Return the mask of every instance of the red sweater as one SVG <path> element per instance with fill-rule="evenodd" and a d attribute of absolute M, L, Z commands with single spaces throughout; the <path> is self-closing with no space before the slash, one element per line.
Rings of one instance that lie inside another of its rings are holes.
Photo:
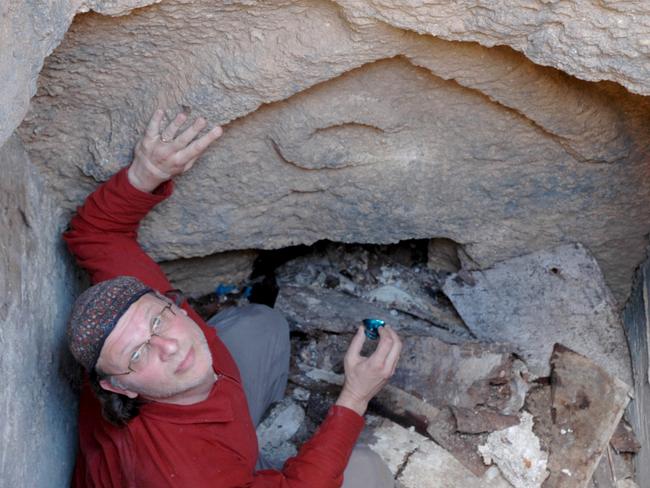
<path fill-rule="evenodd" d="M 236 364 L 213 328 L 208 326 L 185 302 L 183 306 L 202 329 L 211 349 L 214 370 L 219 376 L 208 398 L 196 404 L 183 406 L 154 402 L 143 405 L 139 415 L 122 428 L 111 425 L 102 418 L 98 402 L 86 383 L 81 394 L 79 417 L 79 449 L 73 483 L 77 487 L 222 487 L 297 487 L 322 488 L 339 487 L 352 449 L 363 426 L 363 418 L 346 407 L 333 406 L 322 425 L 310 440 L 303 445 L 297 456 L 288 460 L 281 471 L 253 471 L 258 455 L 257 441 Z M 63 236 L 79 264 L 88 271 L 94 284 L 120 275 L 133 275 L 156 290 L 167 292 L 171 286 L 161 269 L 140 247 L 136 240 L 139 222 L 155 205 L 172 194 L 173 182 L 165 183 L 152 194 L 139 191 L 129 183 L 126 170 L 122 170 L 90 195 L 71 222 L 71 229 Z"/>

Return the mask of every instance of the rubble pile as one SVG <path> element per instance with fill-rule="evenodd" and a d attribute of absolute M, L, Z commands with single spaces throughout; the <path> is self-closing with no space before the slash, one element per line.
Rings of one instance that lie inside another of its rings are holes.
<path fill-rule="evenodd" d="M 290 395 L 273 409 L 257 431 L 264 453 L 272 464 L 281 465 L 314 430 L 339 392 L 343 379 L 343 357 L 353 334 L 364 318 L 379 318 L 394 327 L 405 341 L 401 361 L 391 382 L 372 402 L 363 441 L 385 458 L 399 486 L 406 488 L 446 487 L 545 488 L 568 487 L 609 488 L 636 487 L 633 457 L 640 447 L 623 416 L 632 392 L 631 366 L 623 329 L 616 307 L 595 260 L 583 246 L 571 244 L 501 262 L 488 270 L 464 271 L 457 246 L 450 240 L 438 239 L 380 246 L 321 243 L 274 269 L 278 294 L 274 306 L 285 314 L 291 326 L 293 354 L 290 377 Z M 370 354 L 375 344 L 367 339 L 363 352 Z"/>

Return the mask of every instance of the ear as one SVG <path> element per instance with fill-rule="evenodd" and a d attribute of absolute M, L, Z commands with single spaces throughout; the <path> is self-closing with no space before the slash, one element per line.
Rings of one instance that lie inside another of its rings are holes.
<path fill-rule="evenodd" d="M 101 379 L 99 383 L 101 387 L 105 390 L 116 393 L 124 395 L 132 399 L 137 397 L 139 394 L 130 390 L 121 388 L 114 385 L 111 381 L 105 379 Z"/>
<path fill-rule="evenodd" d="M 186 316 L 188 315 L 188 313 L 185 309 L 181 308 L 180 309 L 181 313 Z"/>

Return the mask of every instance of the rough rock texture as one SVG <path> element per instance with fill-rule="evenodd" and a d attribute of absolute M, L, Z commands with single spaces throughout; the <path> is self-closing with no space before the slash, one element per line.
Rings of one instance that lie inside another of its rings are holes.
<path fill-rule="evenodd" d="M 68 486 L 76 447 L 76 401 L 69 384 L 70 364 L 64 340 L 67 315 L 76 290 L 72 266 L 59 238 L 61 220 L 46 189 L 18 139 L 14 135 L 0 149 L 0 276 L 0 350 L 0 388 L 2 392 L 0 438 L 0 469 L 3 486 L 26 486 L 37 487 Z"/>
<path fill-rule="evenodd" d="M 127 13 L 134 8 L 154 3 L 161 0 L 30 0 L 29 2 L 21 1 L 3 1 L 0 5 L 0 78 L 0 84 L 3 88 L 0 92 L 0 146 L 4 143 L 24 117 L 29 107 L 30 98 L 36 93 L 37 79 L 45 59 L 61 41 L 76 13 L 92 10 L 109 15 L 121 15 Z"/>
<path fill-rule="evenodd" d="M 522 356 L 530 371 L 537 376 L 548 376 L 550 371 L 549 361 L 554 343 L 560 343 L 592 358 L 596 364 L 628 384 L 632 384 L 631 366 L 622 323 L 617 313 L 614 301 L 604 282 L 596 261 L 583 246 L 567 244 L 556 248 L 516 258 L 496 264 L 493 268 L 468 274 L 468 282 L 463 281 L 459 275 L 453 275 L 448 278 L 443 289 L 458 311 L 470 330 L 481 340 L 510 342 Z"/>
<path fill-rule="evenodd" d="M 575 80 L 553 69 L 538 66 L 506 47 L 491 48 L 423 36 L 374 22 L 362 25 L 347 22 L 336 4 L 317 1 L 216 5 L 206 0 L 187 3 L 170 1 L 115 19 L 90 14 L 79 17 L 58 50 L 47 61 L 31 113 L 21 129 L 33 160 L 39 163 L 66 210 L 71 211 L 96 184 L 130 161 L 132 148 L 155 105 L 187 109 L 227 126 L 225 135 L 178 185 L 176 194 L 143 225 L 142 243 L 158 259 L 198 256 L 231 249 L 274 248 L 326 238 L 347 242 L 392 242 L 408 238 L 448 237 L 463 245 L 474 266 L 487 266 L 498 260 L 568 241 L 581 241 L 596 254 L 617 297 L 626 297 L 633 268 L 640 262 L 650 226 L 650 189 L 642 184 L 649 170 L 642 160 L 648 145 L 649 101 L 611 84 L 596 84 Z"/>
<path fill-rule="evenodd" d="M 182 259 L 160 263 L 173 286 L 187 294 L 198 296 L 213 292 L 219 284 L 226 284 L 241 285 L 247 280 L 252 271 L 254 261 L 259 253 L 255 251 L 239 251 L 237 252 L 225 252 L 203 258 Z"/>
<path fill-rule="evenodd" d="M 258 425 L 256 430 L 259 441 L 260 451 L 267 462 L 276 469 L 280 469 L 286 460 L 291 457 L 296 455 L 297 451 L 296 447 L 292 443 L 288 442 L 299 430 L 305 419 L 305 415 L 304 411 L 300 405 L 290 397 L 287 397 L 273 407 L 268 413 L 266 418 Z"/>
<path fill-rule="evenodd" d="M 635 459 L 635 467 L 638 474 L 638 479 L 650 480 L 650 417 L 648 413 L 650 409 L 650 326 L 650 260 L 646 260 L 637 273 L 634 288 L 630 299 L 623 313 L 623 319 L 631 356 L 635 396 L 629 404 L 627 415 L 639 441 L 643 447 Z"/>
<path fill-rule="evenodd" d="M 547 488 L 583 488 L 587 487 L 600 461 L 632 395 L 632 388 L 607 372 L 590 360 L 558 344 L 554 349 L 552 359 L 552 415 L 553 425 L 551 432 L 549 464 L 550 476 L 543 485 Z"/>
<path fill-rule="evenodd" d="M 615 80 L 636 93 L 650 94 L 650 73 L 647 60 L 650 52 L 650 15 L 642 0 L 619 2 L 592 2 L 585 0 L 561 2 L 530 1 L 524 5 L 514 0 L 502 2 L 466 1 L 427 2 L 338 0 L 344 15 L 352 22 L 361 26 L 383 23 L 407 30 L 451 40 L 475 41 L 487 46 L 508 45 L 523 53 L 536 63 L 555 67 L 586 80 Z M 123 15 L 135 8 L 159 2 L 161 0 L 69 0 L 61 2 L 38 0 L 30 2 L 4 2 L 1 7 L 0 44 L 8 47 L 0 52 L 0 80 L 4 89 L 0 95 L 0 145 L 4 142 L 21 120 L 35 91 L 36 79 L 44 59 L 60 42 L 75 13 L 92 10 L 107 15 Z"/>
<path fill-rule="evenodd" d="M 475 41 L 485 46 L 508 45 L 521 52 L 536 63 L 555 67 L 586 80 L 615 80 L 632 91 L 646 95 L 650 94 L 650 9 L 645 1 L 587 0 L 561 1 L 535 0 L 523 2 L 519 0 L 488 1 L 484 0 L 439 1 L 377 0 L 337 0 L 345 9 L 346 14 L 352 21 L 364 24 L 373 21 L 383 22 L 398 27 L 450 40 Z"/>
<path fill-rule="evenodd" d="M 386 462 L 400 484 L 405 488 L 445 488 L 452 487 L 481 488 L 508 488 L 512 487 L 498 473 L 490 471 L 480 478 L 474 475 L 449 453 L 439 446 L 423 436 L 389 421 L 385 421 L 382 425 L 374 430 L 369 447 L 379 454 Z"/>
<path fill-rule="evenodd" d="M 531 414 L 523 411 L 520 424 L 490 434 L 485 445 L 479 446 L 479 450 L 487 464 L 496 464 L 509 482 L 516 488 L 539 488 L 548 475 L 547 467 L 548 455 L 541 449 L 539 440 L 533 432 L 533 418 Z"/>

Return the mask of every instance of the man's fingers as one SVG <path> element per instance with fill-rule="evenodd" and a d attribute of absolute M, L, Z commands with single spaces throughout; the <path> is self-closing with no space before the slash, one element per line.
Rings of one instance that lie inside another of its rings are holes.
<path fill-rule="evenodd" d="M 206 119 L 200 117 L 195 120 L 193 124 L 180 134 L 174 141 L 176 146 L 183 148 L 193 141 L 196 136 L 204 129 L 207 124 Z"/>
<path fill-rule="evenodd" d="M 174 138 L 178 130 L 183 124 L 187 120 L 187 115 L 183 113 L 179 113 L 172 121 L 164 130 L 161 135 L 161 139 L 165 142 L 171 142 Z"/>
<path fill-rule="evenodd" d="M 390 376 L 394 375 L 402 349 L 403 345 L 401 341 L 393 329 L 389 330 L 393 335 L 393 346 L 389 352 L 386 358 L 385 366 L 390 372 Z"/>
<path fill-rule="evenodd" d="M 164 113 L 162 109 L 157 109 L 152 116 L 148 124 L 145 132 L 147 136 L 154 138 L 158 136 L 160 132 L 160 127 L 163 117 Z"/>
<path fill-rule="evenodd" d="M 379 343 L 376 349 L 369 359 L 376 365 L 383 365 L 393 345 L 394 341 L 389 329 L 389 326 L 379 327 L 378 331 L 380 336 Z"/>
<path fill-rule="evenodd" d="M 188 162 L 199 157 L 213 141 L 217 139 L 223 132 L 222 127 L 217 126 L 192 143 L 184 149 L 180 150 L 176 155 L 179 160 Z"/>
<path fill-rule="evenodd" d="M 356 359 L 360 356 L 363 345 L 365 341 L 365 334 L 362 326 L 360 326 L 350 342 L 346 356 Z"/>
<path fill-rule="evenodd" d="M 190 170 L 196 161 L 197 161 L 198 157 L 195 157 L 186 163 L 184 167 L 182 172 L 184 173 Z"/>

